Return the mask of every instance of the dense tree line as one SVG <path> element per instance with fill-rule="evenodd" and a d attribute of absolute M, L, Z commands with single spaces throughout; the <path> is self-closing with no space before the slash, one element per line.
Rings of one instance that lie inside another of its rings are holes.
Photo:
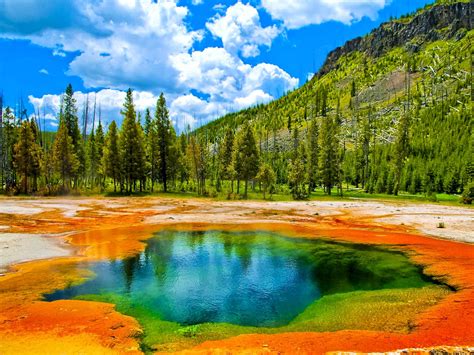
<path fill-rule="evenodd" d="M 41 193 L 50 194 L 74 191 L 112 191 L 126 193 L 152 191 L 158 184 L 165 193 L 169 190 L 194 191 L 202 195 L 223 191 L 227 187 L 229 196 L 235 194 L 247 197 L 250 183 L 252 191 L 258 186 L 265 196 L 275 193 L 277 180 L 274 163 L 289 163 L 288 172 L 280 175 L 280 183 L 288 183 L 292 194 L 297 199 L 307 198 L 312 190 L 322 182 L 329 194 L 339 178 L 339 169 L 336 132 L 338 123 L 329 117 L 321 127 L 314 121 L 307 141 L 300 141 L 298 128 L 293 128 L 294 150 L 287 161 L 285 152 L 272 151 L 268 146 L 264 149 L 257 141 L 256 133 L 252 125 L 248 123 L 236 130 L 228 128 L 222 139 L 213 141 L 200 134 L 185 132 L 178 137 L 172 124 L 163 94 L 159 97 L 153 115 L 150 110 L 146 110 L 144 122 L 136 111 L 131 90 L 127 91 L 122 111 L 123 120 L 120 130 L 115 121 L 111 122 L 105 134 L 101 121 L 84 136 L 79 128 L 78 111 L 71 84 L 63 94 L 59 115 L 59 127 L 51 144 L 42 144 L 35 118 L 18 120 L 8 107 L 3 114 L 1 127 L 2 141 L 2 189 L 8 193 Z"/>
<path fill-rule="evenodd" d="M 473 66 L 471 44 L 474 34 L 472 30 L 465 33 L 456 41 L 439 41 L 413 51 L 398 47 L 377 59 L 355 52 L 342 57 L 336 69 L 321 77 L 316 77 L 298 89 L 273 102 L 230 114 L 193 131 L 188 130 L 178 136 L 171 122 L 164 95 L 160 95 L 155 107 L 145 111 L 143 117 L 136 111 L 131 90 L 126 93 L 120 128 L 114 120 L 105 128 L 100 114 L 96 125 L 96 104 L 91 115 L 88 104 L 84 107 L 81 127 L 72 86 L 67 87 L 61 101 L 58 130 L 54 133 L 41 132 L 35 117 L 17 114 L 0 102 L 0 189 L 7 194 L 24 193 L 53 194 L 84 191 L 124 193 L 163 191 L 192 192 L 202 195 L 226 195 L 230 198 L 248 197 L 249 191 L 262 193 L 265 198 L 275 193 L 292 195 L 294 199 L 307 199 L 314 191 L 342 194 L 349 190 L 396 195 L 400 193 L 421 194 L 434 199 L 438 193 L 464 194 L 464 201 L 470 203 L 474 197 Z"/>
<path fill-rule="evenodd" d="M 105 135 L 100 118 L 97 126 L 93 123 L 90 133 L 85 129 L 86 135 L 81 134 L 73 88 L 69 84 L 62 98 L 59 116 L 59 125 L 53 141 L 48 144 L 42 140 L 35 117 L 19 120 L 8 106 L 2 114 L 0 123 L 1 153 L 1 189 L 7 193 L 63 193 L 71 191 L 97 190 L 105 191 L 110 183 L 115 191 L 131 193 L 137 191 L 153 190 L 153 185 L 158 182 L 162 184 L 165 192 L 170 181 L 174 183 L 181 169 L 185 166 L 181 161 L 185 158 L 181 153 L 185 146 L 180 145 L 170 121 L 163 94 L 158 101 L 153 119 L 147 111 L 145 128 L 141 123 L 140 116 L 136 113 L 131 89 L 127 93 L 122 112 L 123 122 L 120 131 L 115 121 L 111 122 Z"/>
<path fill-rule="evenodd" d="M 153 111 L 146 110 L 143 122 L 134 105 L 132 91 L 128 89 L 122 111 L 123 121 L 120 129 L 113 120 L 105 133 L 100 119 L 84 137 L 81 133 L 73 90 L 70 84 L 64 93 L 59 114 L 59 126 L 52 142 L 48 145 L 42 140 L 35 118 L 18 120 L 8 107 L 3 111 L 1 125 L 1 187 L 7 193 L 36 193 L 51 194 L 86 191 L 131 193 L 148 191 L 153 192 L 158 185 L 162 191 L 194 191 L 203 196 L 223 192 L 233 199 L 238 196 L 247 197 L 249 188 L 263 193 L 264 198 L 276 192 L 291 193 L 294 199 L 306 199 L 320 186 L 329 195 L 335 190 L 342 195 L 344 183 L 364 189 L 368 192 L 396 194 L 400 191 L 434 193 L 439 192 L 458 193 L 472 181 L 474 171 L 471 159 L 467 165 L 460 161 L 456 171 L 451 168 L 440 176 L 434 166 L 425 174 L 420 174 L 419 159 L 426 160 L 424 144 L 420 146 L 418 133 L 410 130 L 411 110 L 402 113 L 396 125 L 393 142 L 385 145 L 375 143 L 371 109 L 365 111 L 355 132 L 352 149 L 347 149 L 343 129 L 345 120 L 338 107 L 333 113 L 328 107 L 325 88 L 318 94 L 312 113 L 308 113 L 306 129 L 300 123 L 287 121 L 288 136 L 291 142 L 289 149 L 281 147 L 277 138 L 270 139 L 272 125 L 256 129 L 250 119 L 239 128 L 226 127 L 225 132 L 211 139 L 204 131 L 183 133 L 178 137 L 171 121 L 163 93 L 159 98 Z M 425 115 L 434 123 L 442 112 L 436 103 Z M 470 119 L 467 112 L 460 112 L 451 120 L 458 119 L 467 123 Z M 472 158 L 472 134 L 465 143 Z M 351 95 L 355 96 L 355 88 L 352 84 Z"/>

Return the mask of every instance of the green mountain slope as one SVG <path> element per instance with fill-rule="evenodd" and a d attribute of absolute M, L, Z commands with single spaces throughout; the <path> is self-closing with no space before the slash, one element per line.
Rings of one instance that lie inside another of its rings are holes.
<path fill-rule="evenodd" d="M 411 15 L 385 23 L 364 37 L 352 40 L 331 52 L 318 74 L 300 88 L 273 102 L 227 115 L 200 128 L 197 132 L 219 144 L 228 128 L 236 130 L 245 122 L 250 122 L 258 138 L 263 159 L 271 163 L 280 183 L 286 183 L 294 145 L 305 138 L 309 123 L 315 121 L 321 130 L 326 119 L 336 120 L 338 126 L 334 133 L 337 137 L 339 162 L 337 185 L 348 184 L 364 188 L 367 192 L 394 193 L 398 189 L 415 193 L 421 192 L 430 194 L 434 192 L 461 193 L 473 178 L 473 103 L 474 95 L 472 77 L 473 57 L 472 2 L 439 1 Z M 400 135 L 403 131 L 403 123 L 407 129 L 405 150 L 401 151 Z"/>

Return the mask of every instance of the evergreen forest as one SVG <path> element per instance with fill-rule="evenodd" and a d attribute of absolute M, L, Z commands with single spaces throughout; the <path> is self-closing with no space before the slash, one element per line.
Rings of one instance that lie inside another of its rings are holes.
<path fill-rule="evenodd" d="M 395 196 L 419 196 L 433 201 L 446 194 L 467 204 L 474 200 L 473 57 L 472 2 L 439 1 L 414 13 L 385 23 L 364 37 L 355 39 L 331 52 L 319 72 L 299 88 L 272 102 L 229 114 L 198 128 L 177 132 L 170 117 L 165 97 L 162 93 L 155 106 L 137 113 L 131 88 L 127 93 L 120 117 L 108 117 L 106 122 L 96 111 L 96 105 L 80 114 L 71 84 L 64 91 L 58 116 L 59 125 L 56 132 L 42 132 L 39 116 L 18 114 L 0 102 L 0 189 L 5 194 L 55 195 L 68 193 L 87 194 L 93 193 L 120 194 L 167 192 L 232 199 L 285 196 L 300 200 L 322 195 Z"/>

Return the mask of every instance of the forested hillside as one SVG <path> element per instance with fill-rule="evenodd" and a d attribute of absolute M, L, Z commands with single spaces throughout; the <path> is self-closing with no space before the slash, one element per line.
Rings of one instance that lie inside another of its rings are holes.
<path fill-rule="evenodd" d="M 383 24 L 365 37 L 352 40 L 331 52 L 319 72 L 302 87 L 273 102 L 228 115 L 196 130 L 177 136 L 169 117 L 163 94 L 154 108 L 142 117 L 136 112 L 130 89 L 122 112 L 123 124 L 119 128 L 114 122 L 104 129 L 100 121 L 90 130 L 80 121 L 71 85 L 65 91 L 59 116 L 59 129 L 55 136 L 40 131 L 34 118 L 20 120 L 7 106 L 0 116 L 0 189 L 7 193 L 30 193 L 53 194 L 74 191 L 119 191 L 125 193 L 154 190 L 192 192 L 202 195 L 225 194 L 229 199 L 247 195 L 249 188 L 266 196 L 270 193 L 290 194 L 296 199 L 306 199 L 318 188 L 329 194 L 354 189 L 370 193 L 397 194 L 404 192 L 434 197 L 437 193 L 464 194 L 464 201 L 470 203 L 474 195 L 473 72 L 472 2 L 439 1 L 415 13 Z"/>
<path fill-rule="evenodd" d="M 309 162 L 303 174 L 315 175 L 306 182 L 311 186 L 326 182 L 327 186 L 340 186 L 348 184 L 373 192 L 394 194 L 401 190 L 413 193 L 460 193 L 473 178 L 473 101 L 474 95 L 472 77 L 473 54 L 472 3 L 458 2 L 447 4 L 439 2 L 413 14 L 384 24 L 363 38 L 357 38 L 332 51 L 318 74 L 302 87 L 271 103 L 228 115 L 201 128 L 199 132 L 219 142 L 227 129 L 237 130 L 244 122 L 250 122 L 258 138 L 264 159 L 271 162 L 280 183 L 287 182 L 293 165 L 289 163 L 298 145 L 307 150 L 304 160 Z"/>

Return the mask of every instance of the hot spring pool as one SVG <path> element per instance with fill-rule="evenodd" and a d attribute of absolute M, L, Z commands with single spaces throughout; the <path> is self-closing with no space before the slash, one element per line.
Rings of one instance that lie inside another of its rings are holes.
<path fill-rule="evenodd" d="M 229 323 L 238 325 L 264 327 L 276 327 L 286 325 L 316 300 L 326 295 L 361 290 L 371 290 L 422 287 L 432 282 L 406 256 L 396 251 L 365 245 L 318 240 L 291 238 L 279 234 L 261 231 L 250 232 L 198 231 L 186 232 L 169 230 L 160 232 L 147 241 L 147 248 L 138 255 L 122 260 L 110 260 L 105 262 L 85 263 L 79 267 L 91 270 L 95 276 L 81 284 L 58 290 L 44 297 L 49 301 L 61 299 L 88 298 L 117 295 L 146 313 L 162 320 L 188 325 L 207 323 Z"/>

